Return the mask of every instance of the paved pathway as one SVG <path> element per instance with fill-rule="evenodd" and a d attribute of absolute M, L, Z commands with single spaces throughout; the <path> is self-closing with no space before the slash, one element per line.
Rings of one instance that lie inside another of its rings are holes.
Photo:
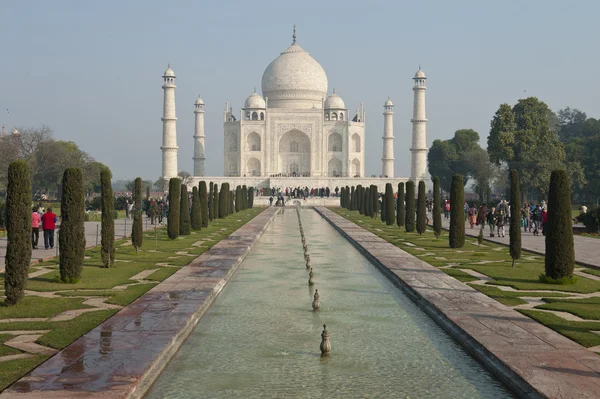
<path fill-rule="evenodd" d="M 596 238 L 586 237 L 576 235 L 574 239 L 575 257 L 577 262 L 583 265 L 596 268 L 600 268 L 600 239 Z M 522 231 L 522 248 L 535 253 L 545 254 L 545 238 L 543 235 L 535 236 L 531 233 Z M 489 226 L 484 231 L 484 238 L 494 242 L 509 245 L 509 225 L 505 226 L 506 237 L 502 238 L 497 236 L 493 237 L 489 237 Z M 469 224 L 465 223 L 466 227 L 465 230 L 467 235 L 476 237 L 479 233 L 478 225 L 471 229 Z M 442 214 L 442 222 L 443 228 L 448 228 L 449 224 L 449 219 L 444 219 Z"/>
<path fill-rule="evenodd" d="M 101 236 L 100 237 L 101 226 L 100 228 L 101 222 L 92 221 L 88 222 L 85 222 L 85 229 L 86 247 L 92 247 L 100 244 Z M 32 262 L 44 261 L 57 255 L 57 248 L 45 250 L 44 247 L 43 234 L 41 231 L 38 249 L 32 251 Z M 115 238 L 120 239 L 127 235 L 131 235 L 131 227 L 132 219 L 117 219 L 115 222 Z M 4 235 L 0 240 L 0 272 L 3 272 L 4 268 L 7 240 Z M 143 226 L 144 230 L 148 230 L 154 228 L 145 217 L 143 220 Z M 55 244 L 58 244 L 58 238 L 55 231 Z"/>
<path fill-rule="evenodd" d="M 323 216 L 393 280 L 427 313 L 511 388 L 521 393 L 523 397 L 569 398 L 597 398 L 600 391 L 600 357 L 580 345 L 510 308 L 481 293 L 392 244 L 323 207 L 315 207 Z"/>

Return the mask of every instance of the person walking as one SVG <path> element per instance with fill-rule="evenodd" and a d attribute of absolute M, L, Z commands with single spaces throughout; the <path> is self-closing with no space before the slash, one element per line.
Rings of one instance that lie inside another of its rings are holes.
<path fill-rule="evenodd" d="M 525 204 L 521 210 L 522 224 L 523 228 L 525 233 L 529 227 L 530 221 L 530 213 L 528 204 Z"/>
<path fill-rule="evenodd" d="M 31 219 L 32 221 L 32 249 L 37 249 L 39 240 L 39 229 L 41 221 L 41 217 L 38 212 L 38 208 L 34 207 L 32 211 Z"/>
<path fill-rule="evenodd" d="M 477 209 L 474 204 L 473 202 L 470 207 L 468 209 L 468 215 L 469 223 L 472 230 L 477 222 Z"/>
<path fill-rule="evenodd" d="M 506 222 L 507 217 L 505 212 L 504 209 L 499 209 L 497 218 L 496 223 L 497 227 L 498 237 L 505 237 L 505 231 L 504 227 Z"/>
<path fill-rule="evenodd" d="M 54 235 L 56 227 L 56 224 L 58 220 L 57 215 L 52 212 L 52 208 L 48 207 L 45 213 L 41 216 L 44 239 L 44 245 L 46 250 L 54 248 Z"/>
<path fill-rule="evenodd" d="M 450 208 L 450 201 L 448 200 L 446 200 L 444 206 L 444 218 L 447 219 L 449 218 Z"/>
<path fill-rule="evenodd" d="M 494 233 L 497 217 L 496 210 L 495 212 L 495 207 L 492 207 L 490 211 L 488 212 L 487 217 L 487 222 L 489 226 L 490 230 L 490 237 L 494 237 Z"/>
<path fill-rule="evenodd" d="M 535 208 L 532 213 L 533 229 L 533 234 L 537 236 L 539 233 L 540 222 L 542 219 L 541 210 L 538 204 L 537 206 L 536 204 Z"/>

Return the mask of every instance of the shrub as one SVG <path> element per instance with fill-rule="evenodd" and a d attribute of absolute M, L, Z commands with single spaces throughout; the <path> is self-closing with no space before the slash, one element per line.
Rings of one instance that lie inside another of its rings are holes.
<path fill-rule="evenodd" d="M 405 198 L 404 187 L 404 183 L 398 183 L 397 202 L 396 222 L 398 227 L 400 227 L 404 226 L 405 220 L 405 211 L 404 206 L 405 206 L 404 202 Z"/>
<path fill-rule="evenodd" d="M 114 221 L 118 216 L 118 211 L 114 210 L 114 199 L 111 180 L 112 180 L 112 175 L 110 169 L 106 168 L 103 168 L 100 173 L 101 195 L 101 255 L 103 267 L 108 268 L 114 265 L 115 250 L 114 241 L 115 230 L 114 225 Z"/>
<path fill-rule="evenodd" d="M 5 285 L 6 304 L 14 305 L 21 301 L 24 295 L 32 253 L 31 228 L 31 196 L 32 188 L 29 168 L 25 161 L 19 160 L 9 164 L 7 182 L 5 223 L 8 231 L 8 238 L 5 261 L 4 287 Z"/>
<path fill-rule="evenodd" d="M 169 239 L 175 239 L 179 236 L 180 228 L 180 212 L 181 182 L 179 178 L 171 178 L 169 181 L 169 195 L 168 193 L 169 204 L 167 222 L 167 231 Z"/>
<path fill-rule="evenodd" d="M 143 242 L 142 210 L 142 180 L 140 176 L 135 179 L 134 186 L 133 200 L 134 202 L 133 218 L 132 231 L 132 244 L 135 249 L 137 253 Z"/>
<path fill-rule="evenodd" d="M 184 235 L 190 235 L 191 233 L 190 213 L 189 204 L 189 198 L 186 184 L 181 184 L 180 205 L 180 213 L 179 234 L 183 236 Z"/>
<path fill-rule="evenodd" d="M 198 187 L 194 186 L 192 190 L 192 198 L 191 221 L 191 228 L 194 230 L 199 230 L 202 228 L 201 209 Z"/>
<path fill-rule="evenodd" d="M 415 230 L 415 182 L 410 180 L 406 182 L 406 203 L 405 226 L 405 232 L 414 232 Z"/>
<path fill-rule="evenodd" d="M 419 235 L 422 235 L 426 230 L 427 221 L 426 208 L 426 189 L 424 181 L 419 181 L 418 188 L 417 211 L 416 215 L 417 217 L 416 226 L 416 230 Z"/>
<path fill-rule="evenodd" d="M 395 205 L 393 188 L 391 183 L 387 183 L 386 186 L 385 193 L 386 225 L 393 225 L 395 217 Z"/>
<path fill-rule="evenodd" d="M 463 248 L 465 241 L 464 197 L 464 188 L 462 175 L 455 174 L 452 178 L 450 197 L 450 213 L 449 240 L 449 246 L 452 248 Z"/>
<path fill-rule="evenodd" d="M 207 186 L 205 181 L 200 181 L 199 186 L 199 194 L 201 213 L 201 217 L 202 227 L 208 227 L 209 218 L 208 201 L 208 197 Z"/>
<path fill-rule="evenodd" d="M 85 246 L 86 242 L 85 238 L 84 213 L 85 204 L 83 182 L 83 174 L 80 168 L 67 168 L 64 172 L 62 181 L 61 208 L 61 223 L 59 233 L 59 255 L 60 281 L 68 283 L 75 283 L 79 281 L 81 277 L 82 265 L 84 258 Z"/>
<path fill-rule="evenodd" d="M 510 181 L 511 187 L 510 206 L 511 214 L 509 232 L 509 241 L 510 239 L 509 250 L 512 260 L 512 264 L 513 268 L 516 260 L 520 258 L 521 252 L 521 214 L 520 195 L 519 176 L 517 170 L 512 170 L 510 173 Z"/>
<path fill-rule="evenodd" d="M 436 239 L 441 235 L 442 227 L 442 221 L 441 217 L 442 207 L 440 187 L 440 182 L 439 177 L 435 176 L 433 179 L 433 215 L 433 228 Z M 480 236 L 484 233 L 480 232 Z"/>
<path fill-rule="evenodd" d="M 545 271 L 547 277 L 557 280 L 572 276 L 575 262 L 574 255 L 574 244 L 571 215 L 570 186 L 567 172 L 563 170 L 557 170 L 552 172 L 550 182 L 548 201 L 548 210 L 545 241 L 546 246 L 545 259 Z"/>

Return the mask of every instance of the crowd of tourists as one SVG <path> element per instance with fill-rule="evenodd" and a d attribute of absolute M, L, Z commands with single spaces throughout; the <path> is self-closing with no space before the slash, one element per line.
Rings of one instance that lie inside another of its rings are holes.
<path fill-rule="evenodd" d="M 310 188 L 306 187 L 293 187 L 277 188 L 273 187 L 269 188 L 262 188 L 258 189 L 259 196 L 267 196 L 277 198 L 281 195 L 289 199 L 306 199 L 315 197 L 326 198 L 339 196 L 340 190 L 337 186 L 333 191 L 328 187 Z"/>

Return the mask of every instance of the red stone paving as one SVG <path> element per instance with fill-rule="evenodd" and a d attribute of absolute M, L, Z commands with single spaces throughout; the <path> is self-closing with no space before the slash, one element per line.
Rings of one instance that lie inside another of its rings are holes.
<path fill-rule="evenodd" d="M 274 207 L 264 211 L 199 257 L 91 331 L 83 336 L 19 380 L 1 394 L 0 398 L 119 398 L 141 397 L 196 324 L 202 315 L 264 231 L 279 209 Z"/>
<path fill-rule="evenodd" d="M 578 344 L 529 318 L 484 295 L 432 266 L 327 209 L 322 207 L 315 207 L 317 211 L 361 250 L 365 255 L 373 260 L 397 281 L 409 296 L 505 383 L 524 397 L 567 398 L 600 398 L 600 357 Z"/>

